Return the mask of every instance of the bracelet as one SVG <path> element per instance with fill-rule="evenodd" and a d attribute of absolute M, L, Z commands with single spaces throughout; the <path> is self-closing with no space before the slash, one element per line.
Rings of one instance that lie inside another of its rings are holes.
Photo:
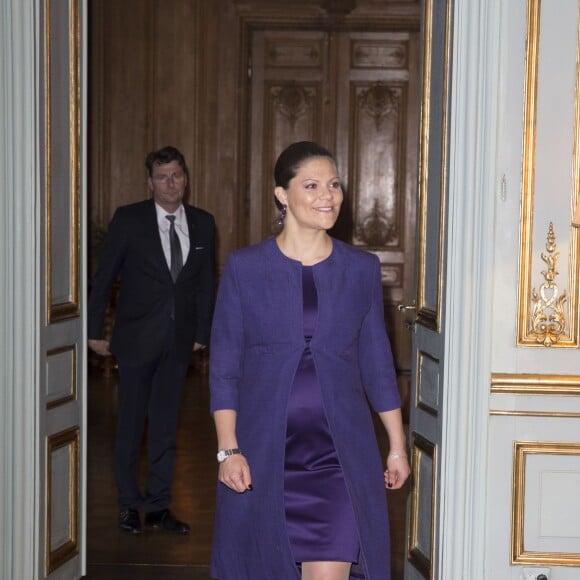
<path fill-rule="evenodd" d="M 386 459 L 391 458 L 396 459 L 407 458 L 407 455 L 403 453 L 404 454 L 398 453 L 389 453 L 389 454 Z"/>

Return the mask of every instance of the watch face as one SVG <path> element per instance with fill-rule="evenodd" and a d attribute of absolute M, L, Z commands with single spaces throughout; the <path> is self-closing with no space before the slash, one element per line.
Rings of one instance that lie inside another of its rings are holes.
<path fill-rule="evenodd" d="M 240 449 L 236 448 L 234 449 L 223 449 L 218 451 L 217 456 L 217 460 L 220 464 L 221 463 L 228 457 L 235 454 L 241 454 L 241 453 Z"/>

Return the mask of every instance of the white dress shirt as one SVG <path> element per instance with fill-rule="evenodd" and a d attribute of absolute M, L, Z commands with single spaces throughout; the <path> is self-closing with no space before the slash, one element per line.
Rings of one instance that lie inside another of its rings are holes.
<path fill-rule="evenodd" d="M 171 257 L 169 231 L 171 223 L 166 218 L 167 215 L 176 215 L 175 228 L 180 242 L 184 264 L 186 263 L 190 248 L 189 231 L 186 218 L 186 213 L 182 204 L 174 214 L 170 214 L 164 210 L 161 206 L 155 203 L 158 225 L 163 250 L 167 263 L 169 269 L 171 269 Z"/>

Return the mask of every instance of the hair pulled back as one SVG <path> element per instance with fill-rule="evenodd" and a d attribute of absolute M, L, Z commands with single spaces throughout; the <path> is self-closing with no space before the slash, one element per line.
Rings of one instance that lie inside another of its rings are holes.
<path fill-rule="evenodd" d="M 282 151 L 276 162 L 274 170 L 275 186 L 287 189 L 290 181 L 295 177 L 300 166 L 309 159 L 322 157 L 331 160 L 336 166 L 336 161 L 331 153 L 323 147 L 311 141 L 300 141 L 292 144 Z"/>

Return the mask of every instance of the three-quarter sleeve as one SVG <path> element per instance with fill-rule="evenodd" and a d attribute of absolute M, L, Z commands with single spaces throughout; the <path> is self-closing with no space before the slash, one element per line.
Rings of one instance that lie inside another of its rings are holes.
<path fill-rule="evenodd" d="M 390 343 L 386 331 L 384 317 L 384 310 L 379 259 L 373 260 L 372 283 L 370 287 L 370 307 L 362 323 L 359 339 L 359 357 L 362 380 L 369 401 L 373 409 L 378 412 L 392 410 L 401 406 L 400 396 L 398 391 L 396 373 Z"/>
<path fill-rule="evenodd" d="M 210 344 L 210 410 L 212 414 L 215 410 L 225 409 L 239 410 L 238 388 L 243 370 L 244 337 L 242 308 L 234 261 L 231 255 L 227 261 L 220 281 L 213 320 Z"/>

